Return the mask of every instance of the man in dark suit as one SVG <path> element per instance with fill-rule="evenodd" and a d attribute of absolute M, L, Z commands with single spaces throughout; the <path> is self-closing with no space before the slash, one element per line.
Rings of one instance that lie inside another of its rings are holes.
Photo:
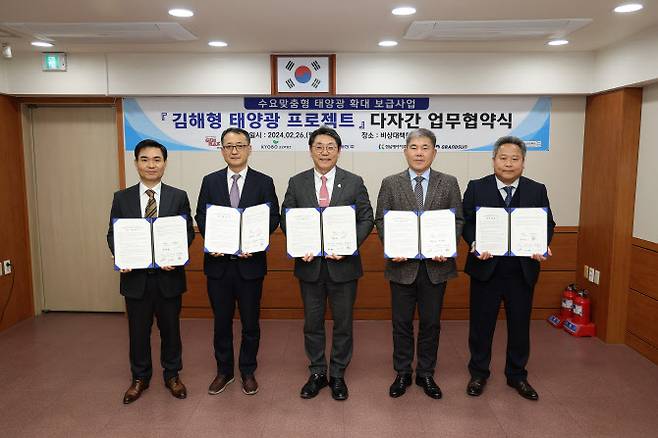
<path fill-rule="evenodd" d="M 494 145 L 493 158 L 494 174 L 469 182 L 463 201 L 466 222 L 462 236 L 471 249 L 466 262 L 465 271 L 470 277 L 470 311 L 469 344 L 471 358 L 468 366 L 471 378 L 467 386 L 467 394 L 474 396 L 481 395 L 490 374 L 489 368 L 493 336 L 501 300 L 505 303 L 508 337 L 505 372 L 508 385 L 515 388 L 520 395 L 531 400 L 538 400 L 538 394 L 527 381 L 526 365 L 529 357 L 529 332 L 533 293 L 540 269 L 540 262 L 546 260 L 542 254 L 536 254 L 531 257 L 494 257 L 486 251 L 476 257 L 476 207 L 548 207 L 548 243 L 550 243 L 555 225 L 550 208 L 546 186 L 522 176 L 525 162 L 526 146 L 521 139 L 511 136 L 499 138 Z"/>
<path fill-rule="evenodd" d="M 209 394 L 220 394 L 234 379 L 233 318 L 237 301 L 242 327 L 242 335 L 238 366 L 241 374 L 243 392 L 248 395 L 256 394 L 259 387 L 254 374 L 257 367 L 257 356 L 260 338 L 259 316 L 263 281 L 267 272 L 266 255 L 265 251 L 256 253 L 243 253 L 236 255 L 209 253 L 204 254 L 204 271 L 207 277 L 208 294 L 214 314 L 214 348 L 217 365 L 217 373 L 208 390 Z M 272 178 L 249 167 L 248 160 L 251 153 L 250 137 L 247 131 L 237 128 L 228 128 L 221 135 L 221 153 L 228 166 L 204 177 L 200 190 L 195 218 L 201 234 L 205 236 L 207 204 L 238 208 L 245 208 L 270 202 L 269 230 L 271 234 L 279 224 L 279 206 Z"/>
<path fill-rule="evenodd" d="M 125 393 L 123 401 L 126 405 L 138 399 L 144 390 L 148 388 L 152 373 L 150 338 L 154 315 L 156 317 L 161 339 L 161 364 L 164 370 L 165 384 L 175 398 L 186 399 L 187 391 L 179 376 L 182 365 L 182 348 L 179 319 L 182 295 L 186 290 L 186 278 L 183 266 L 165 266 L 155 269 L 122 269 L 120 276 L 120 292 L 125 298 L 129 327 L 132 384 Z M 161 183 L 167 161 L 167 149 L 156 141 L 148 139 L 138 143 L 134 151 L 136 168 L 140 178 L 140 183 L 115 193 L 111 209 L 107 240 L 110 249 L 114 255 L 113 218 L 150 218 L 185 215 L 187 222 L 188 246 L 192 242 L 194 235 L 188 197 L 185 191 Z"/>
<path fill-rule="evenodd" d="M 416 384 L 422 387 L 426 395 L 439 400 L 443 394 L 433 378 L 437 359 L 440 330 L 440 316 L 447 280 L 457 277 L 455 258 L 437 257 L 421 260 L 400 257 L 387 260 L 385 275 L 390 282 L 394 348 L 393 361 L 397 375 L 389 390 L 389 395 L 395 398 L 403 395 L 412 381 L 412 363 L 414 355 L 414 337 L 413 320 L 416 307 L 419 315 L 419 329 L 417 344 Z M 430 169 L 436 155 L 436 136 L 429 130 L 421 128 L 408 133 L 404 154 L 409 167 L 401 173 L 386 177 L 382 182 L 378 197 L 375 221 L 380 239 L 384 240 L 384 213 L 388 210 L 434 210 L 455 208 L 455 231 L 458 239 L 463 225 L 461 194 L 456 177 Z"/>
<path fill-rule="evenodd" d="M 310 253 L 295 259 L 294 275 L 299 279 L 302 298 L 304 303 L 304 328 L 305 350 L 310 363 L 310 377 L 301 390 L 300 397 L 307 399 L 315 397 L 321 389 L 329 384 L 335 401 L 348 399 L 348 389 L 344 379 L 344 373 L 351 359 L 353 345 L 352 330 L 353 308 L 357 287 L 357 281 L 363 274 L 360 255 L 343 256 L 331 255 L 316 257 Z M 336 166 L 342 145 L 341 138 L 334 129 L 322 127 L 313 132 L 309 138 L 309 148 L 314 167 L 290 178 L 282 208 L 281 226 L 285 233 L 285 209 L 290 208 L 304 208 L 355 205 L 357 242 L 360 247 L 373 228 L 373 214 L 367 191 L 362 178 Z M 332 350 L 329 367 L 329 383 L 327 379 L 327 365 L 325 355 L 325 334 L 324 319 L 327 297 L 330 304 L 334 321 Z"/>

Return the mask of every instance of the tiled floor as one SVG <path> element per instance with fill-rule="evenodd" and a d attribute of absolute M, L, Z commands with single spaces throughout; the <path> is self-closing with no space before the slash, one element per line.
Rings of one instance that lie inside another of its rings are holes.
<path fill-rule="evenodd" d="M 497 329 L 491 379 L 482 398 L 470 398 L 464 393 L 467 380 L 467 321 L 443 322 L 436 379 L 445 394 L 442 400 L 431 400 L 415 385 L 400 399 L 392 399 L 386 394 L 394 376 L 391 363 L 392 342 L 390 321 L 355 321 L 355 354 L 346 376 L 351 396 L 345 403 L 332 400 L 328 388 L 313 400 L 301 400 L 297 394 L 308 376 L 303 348 L 302 321 L 262 321 L 262 336 L 257 375 L 261 388 L 257 396 L 243 396 L 238 380 L 223 393 L 212 397 L 205 392 L 216 370 L 211 350 L 212 326 L 210 320 L 183 320 L 184 367 L 182 378 L 190 392 L 186 400 L 173 399 L 155 375 L 150 388 L 132 405 L 124 406 L 120 400 L 130 381 L 127 353 L 127 323 L 121 314 L 58 314 L 50 313 L 0 333 L 0 383 L 0 436 L 13 437 L 283 437 L 512 437 L 568 436 L 591 437 L 658 437 L 658 367 L 624 345 L 607 345 L 596 339 L 576 339 L 539 321 L 532 322 L 533 350 L 529 367 L 530 381 L 541 395 L 538 403 L 524 400 L 505 384 L 503 372 L 505 341 L 504 321 Z M 154 364 L 158 364 L 158 338 L 154 336 Z"/>

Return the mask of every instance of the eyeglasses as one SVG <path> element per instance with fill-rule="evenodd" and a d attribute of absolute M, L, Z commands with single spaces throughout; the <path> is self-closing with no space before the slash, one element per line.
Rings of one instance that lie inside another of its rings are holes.
<path fill-rule="evenodd" d="M 317 143 L 312 146 L 312 150 L 317 153 L 321 153 L 321 152 L 325 151 L 329 153 L 333 153 L 337 151 L 338 150 L 338 146 L 334 143 L 330 143 L 326 144 Z"/>
<path fill-rule="evenodd" d="M 408 149 L 415 152 L 416 151 L 420 150 L 424 152 L 429 151 L 435 149 L 434 147 L 425 145 L 419 147 L 418 145 L 413 144 L 411 145 L 406 146 L 406 149 Z"/>
<path fill-rule="evenodd" d="M 232 150 L 231 149 L 235 148 L 239 153 L 250 146 L 249 144 L 227 144 L 221 146 L 223 150 L 224 149 L 230 152 Z"/>

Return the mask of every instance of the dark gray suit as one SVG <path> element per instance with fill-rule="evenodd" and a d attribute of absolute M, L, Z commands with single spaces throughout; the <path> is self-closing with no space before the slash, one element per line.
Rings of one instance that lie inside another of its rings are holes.
<path fill-rule="evenodd" d="M 342 377 L 352 355 L 352 320 L 353 306 L 356 295 L 357 281 L 363 274 L 360 256 L 358 255 L 348 256 L 339 261 L 316 257 L 310 262 L 305 262 L 299 258 L 295 259 L 294 275 L 299 279 L 304 306 L 305 320 L 304 331 L 306 352 L 310 362 L 310 373 L 326 374 L 324 315 L 328 296 L 334 321 L 332 350 L 330 362 L 330 377 Z M 363 243 L 373 228 L 373 213 L 366 188 L 361 177 L 337 167 L 329 206 L 356 205 L 356 220 L 357 242 L 359 246 Z M 315 190 L 314 170 L 310 169 L 291 177 L 282 206 L 281 229 L 286 232 L 285 212 L 286 208 L 306 208 L 319 206 Z"/>
<path fill-rule="evenodd" d="M 441 263 L 430 259 L 422 260 L 412 259 L 402 262 L 387 261 L 385 276 L 390 282 L 392 301 L 392 313 L 394 348 L 393 360 L 395 370 L 402 374 L 411 374 L 414 351 L 413 316 L 417 304 L 420 320 L 417 349 L 418 351 L 417 374 L 421 377 L 433 375 L 436 362 L 440 329 L 440 314 L 447 280 L 457 276 L 455 258 L 451 258 Z M 386 177 L 382 182 L 378 197 L 375 221 L 380 239 L 384 240 L 384 210 L 417 210 L 417 204 L 408 170 Z M 434 210 L 454 208 L 456 212 L 456 235 L 459 240 L 464 222 L 459 185 L 455 177 L 431 169 L 424 203 L 423 210 Z"/>

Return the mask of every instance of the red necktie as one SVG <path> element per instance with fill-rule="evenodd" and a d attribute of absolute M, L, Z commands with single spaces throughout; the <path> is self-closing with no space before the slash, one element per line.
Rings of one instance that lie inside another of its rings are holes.
<path fill-rule="evenodd" d="M 322 207 L 328 207 L 330 202 L 328 189 L 326 183 L 327 179 L 324 175 L 320 177 L 322 182 L 321 187 L 319 193 L 319 206 Z"/>

